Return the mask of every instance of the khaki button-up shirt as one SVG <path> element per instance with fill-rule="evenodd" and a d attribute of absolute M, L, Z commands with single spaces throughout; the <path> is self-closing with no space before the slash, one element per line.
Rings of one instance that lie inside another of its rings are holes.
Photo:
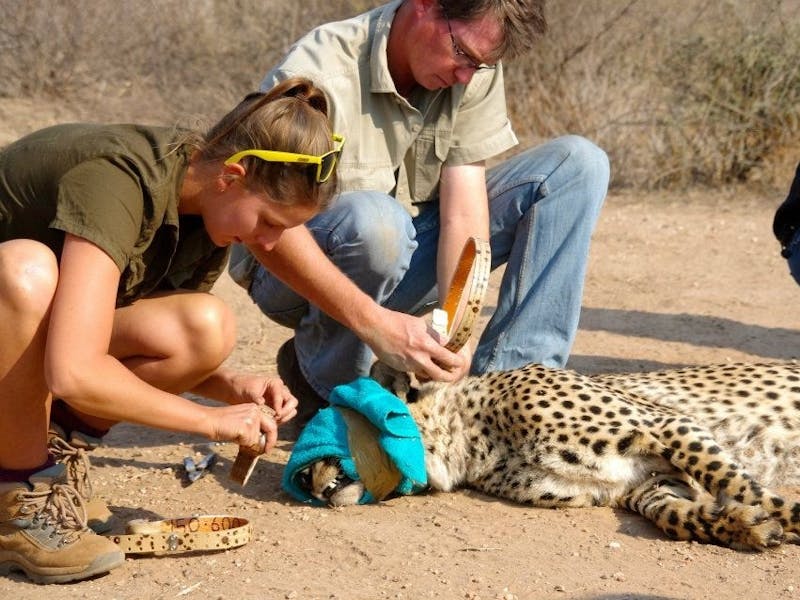
<path fill-rule="evenodd" d="M 261 88 L 265 90 L 290 77 L 306 76 L 325 91 L 331 104 L 331 114 L 334 130 L 345 136 L 346 142 L 338 170 L 341 191 L 372 190 L 394 195 L 413 216 L 418 213 L 420 205 L 437 198 L 440 173 L 443 165 L 457 166 L 485 160 L 503 152 L 517 143 L 507 115 L 501 65 L 496 70 L 476 72 L 469 84 L 431 91 L 418 87 L 407 100 L 398 93 L 389 73 L 387 57 L 387 45 L 392 20 L 402 0 L 397 0 L 354 18 L 321 26 L 300 39 L 283 59 L 263 80 Z"/>

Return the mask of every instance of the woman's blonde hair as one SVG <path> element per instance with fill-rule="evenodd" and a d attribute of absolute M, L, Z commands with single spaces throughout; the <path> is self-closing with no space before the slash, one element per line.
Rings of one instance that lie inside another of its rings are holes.
<path fill-rule="evenodd" d="M 286 80 L 267 91 L 251 93 L 207 132 L 199 148 L 202 159 L 223 161 L 237 152 L 249 149 L 273 150 L 319 156 L 331 150 L 333 146 L 331 126 L 328 117 L 328 103 L 323 92 L 308 79 L 299 77 Z M 284 204 L 301 204 L 322 209 L 327 206 L 336 189 L 337 178 L 335 173 L 324 183 L 317 183 L 315 165 L 275 162 L 268 162 L 252 156 L 248 156 L 239 161 L 246 170 L 246 181 L 250 189 L 266 192 L 273 201 Z"/>

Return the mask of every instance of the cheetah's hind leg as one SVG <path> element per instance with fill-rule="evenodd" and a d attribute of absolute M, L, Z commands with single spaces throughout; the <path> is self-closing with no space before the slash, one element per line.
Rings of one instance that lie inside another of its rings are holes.
<path fill-rule="evenodd" d="M 718 501 L 710 494 L 694 487 L 678 474 L 655 474 L 620 499 L 618 504 L 640 514 L 651 521 L 671 538 L 679 540 L 693 540 L 725 546 L 740 550 L 763 550 L 780 545 L 783 540 L 783 530 L 779 522 L 771 517 L 759 506 L 749 506 L 733 501 Z"/>

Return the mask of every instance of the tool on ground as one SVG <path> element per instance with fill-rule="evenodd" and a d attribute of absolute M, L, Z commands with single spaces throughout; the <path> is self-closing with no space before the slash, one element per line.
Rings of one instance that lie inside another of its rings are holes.
<path fill-rule="evenodd" d="M 203 456 L 197 461 L 191 456 L 184 457 L 183 462 L 183 466 L 190 484 L 193 483 L 202 477 L 213 468 L 216 463 L 218 456 L 216 452 L 211 451 Z"/>
<path fill-rule="evenodd" d="M 266 447 L 266 436 L 262 433 L 257 444 L 250 446 L 240 446 L 229 475 L 230 479 L 238 483 L 243 486 L 246 485 L 254 469 L 259 457 L 264 454 Z M 270 407 L 260 406 L 262 413 L 274 419 L 275 413 Z"/>

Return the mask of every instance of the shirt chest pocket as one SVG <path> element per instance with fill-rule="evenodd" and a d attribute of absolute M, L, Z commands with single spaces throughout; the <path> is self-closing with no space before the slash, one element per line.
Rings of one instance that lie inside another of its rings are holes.
<path fill-rule="evenodd" d="M 415 202 L 425 202 L 435 199 L 438 194 L 438 186 L 442 168 L 447 158 L 451 142 L 451 133 L 449 129 L 439 128 L 427 128 L 420 132 L 406 158 L 406 164 L 409 180 L 411 195 Z"/>

